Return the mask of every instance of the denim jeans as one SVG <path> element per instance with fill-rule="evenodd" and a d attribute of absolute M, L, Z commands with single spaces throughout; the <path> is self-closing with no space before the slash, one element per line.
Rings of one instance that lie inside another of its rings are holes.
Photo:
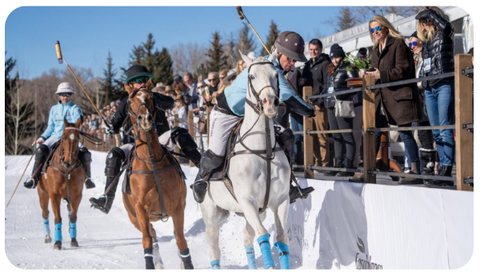
<path fill-rule="evenodd" d="M 449 79 L 447 80 L 443 80 L 432 86 L 425 89 L 426 105 L 429 121 L 431 126 L 438 126 L 451 125 L 455 123 L 454 88 L 454 79 Z M 452 166 L 454 162 L 454 157 L 455 143 L 452 129 L 443 129 L 441 130 L 432 130 L 433 136 L 436 143 L 438 153 L 440 160 L 440 165 L 447 166 Z"/>
<path fill-rule="evenodd" d="M 301 134 L 296 134 L 294 135 L 295 139 L 295 144 L 294 148 L 295 152 L 295 163 L 298 165 L 303 165 L 304 154 L 303 153 L 303 135 Z M 290 124 L 292 132 L 303 131 L 303 117 L 290 115 Z M 300 117 L 298 119 L 298 121 L 296 117 Z"/>

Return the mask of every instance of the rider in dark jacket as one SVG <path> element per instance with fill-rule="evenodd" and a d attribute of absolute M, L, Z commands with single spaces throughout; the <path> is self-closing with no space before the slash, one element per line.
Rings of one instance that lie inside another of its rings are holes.
<path fill-rule="evenodd" d="M 174 148 L 176 143 L 180 147 L 185 156 L 197 166 L 200 162 L 201 154 L 198 152 L 196 143 L 185 128 L 176 127 L 170 131 L 168 123 L 166 119 L 165 110 L 173 108 L 174 102 L 173 98 L 157 93 L 153 93 L 153 97 L 156 115 L 155 118 L 156 130 L 159 136 L 159 142 L 169 148 Z M 110 210 L 114 199 L 116 190 L 118 183 L 118 176 L 122 164 L 134 146 L 134 142 L 123 146 L 113 148 L 107 155 L 105 171 L 106 178 L 105 194 L 98 198 L 90 198 L 93 207 L 107 214 Z M 128 96 L 121 101 L 112 121 L 112 125 L 107 130 L 107 132 L 114 133 L 118 133 L 121 127 L 128 131 L 132 126 L 128 113 Z M 143 65 L 134 65 L 126 71 L 127 78 L 125 83 L 136 89 L 144 87 L 148 80 L 154 78 Z"/>

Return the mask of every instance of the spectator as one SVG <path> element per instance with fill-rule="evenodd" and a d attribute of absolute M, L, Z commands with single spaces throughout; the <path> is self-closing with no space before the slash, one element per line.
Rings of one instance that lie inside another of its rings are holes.
<path fill-rule="evenodd" d="M 328 55 L 322 53 L 323 49 L 323 43 L 318 39 L 312 39 L 309 43 L 309 53 L 311 58 L 306 62 L 303 70 L 302 77 L 299 82 L 299 87 L 308 86 L 312 86 L 312 95 L 318 95 L 325 90 L 328 77 L 328 67 L 331 61 Z M 329 149 L 328 134 L 316 134 L 317 139 L 314 139 L 313 152 L 315 160 L 315 166 L 321 167 L 319 166 L 325 167 L 329 165 Z M 321 98 L 313 101 L 315 105 L 316 113 L 314 120 L 314 127 L 313 131 L 323 131 L 328 129 L 327 112 L 324 105 L 324 100 Z"/>
<path fill-rule="evenodd" d="M 175 118 L 175 114 L 176 116 L 177 114 L 178 126 L 183 128 L 188 130 L 188 114 L 186 104 L 184 100 L 183 101 L 183 96 L 177 95 L 175 99 L 174 107 L 171 114 L 170 121 L 173 122 Z"/>
<path fill-rule="evenodd" d="M 237 61 L 236 68 L 236 74 L 238 75 L 245 69 L 246 65 L 246 63 L 242 60 L 244 59 L 240 59 Z"/>
<path fill-rule="evenodd" d="M 421 8 L 415 19 L 417 19 L 417 32 L 418 38 L 424 42 L 422 54 L 423 62 L 419 76 L 432 76 L 454 71 L 454 30 L 447 15 L 440 9 L 434 6 L 428 6 Z M 435 126 L 444 126 L 454 124 L 454 77 L 436 79 L 422 82 L 425 92 L 426 104 L 430 125 Z M 439 176 L 452 176 L 452 171 L 454 160 L 455 143 L 452 129 L 443 129 L 441 130 L 432 130 L 433 136 L 437 147 L 437 151 L 440 159 Z M 432 184 L 443 186 L 453 186 L 453 181 L 439 180 L 434 180 Z"/>
<path fill-rule="evenodd" d="M 374 76 L 377 83 L 387 83 L 407 79 L 411 79 L 415 78 L 415 67 L 412 53 L 406 44 L 403 37 L 392 25 L 386 18 L 380 15 L 374 15 L 369 22 L 370 36 L 374 45 L 371 63 L 375 70 L 365 72 L 365 74 Z M 377 90 L 375 99 L 376 105 L 376 127 L 386 127 L 388 124 L 402 126 L 411 126 L 411 123 L 418 121 L 420 114 L 420 105 L 417 87 L 415 83 L 382 88 Z M 412 131 L 399 131 L 400 136 L 411 159 L 411 177 L 401 177 L 398 184 L 423 184 L 423 180 L 414 176 L 419 173 L 419 165 L 418 148 L 415 140 Z M 379 149 L 380 143 L 381 132 L 376 132 L 376 153 Z"/>
<path fill-rule="evenodd" d="M 188 99 L 188 110 L 193 110 L 193 111 L 197 109 L 197 106 L 199 97 L 196 91 L 197 82 L 195 82 L 191 73 L 187 72 L 184 76 L 183 79 L 185 84 L 187 88 L 186 93 L 187 97 L 184 99 Z"/>
<path fill-rule="evenodd" d="M 165 94 L 165 90 L 166 86 L 161 82 L 160 82 L 158 83 L 157 83 L 155 87 L 152 90 L 152 92 L 156 92 L 161 94 Z"/>
<path fill-rule="evenodd" d="M 205 89 L 205 96 L 204 98 L 208 106 L 209 105 L 216 105 L 217 101 L 216 98 L 218 94 L 217 92 L 218 88 L 219 80 L 219 74 L 216 72 L 209 72 L 207 82 L 208 80 L 208 85 Z"/>
<path fill-rule="evenodd" d="M 333 93 L 337 91 L 348 89 L 346 79 L 356 77 L 358 77 L 358 72 L 354 70 L 347 71 L 346 68 L 351 63 L 344 61 L 345 55 L 344 49 L 337 44 L 333 44 L 331 47 L 330 54 L 331 62 L 328 68 L 328 78 L 325 93 Z M 350 169 L 354 168 L 353 161 L 354 161 L 356 144 L 353 133 L 333 133 L 334 143 L 334 151 L 335 155 L 334 159 L 333 166 L 337 168 L 341 168 L 345 167 Z M 327 116 L 330 130 L 349 129 L 353 129 L 353 118 L 343 118 L 335 116 L 335 100 L 332 96 L 325 99 L 325 105 L 327 109 Z M 354 172 L 347 172 L 327 171 L 324 175 L 331 176 L 353 176 Z M 354 95 L 344 95 L 335 97 L 340 100 L 353 100 Z"/>

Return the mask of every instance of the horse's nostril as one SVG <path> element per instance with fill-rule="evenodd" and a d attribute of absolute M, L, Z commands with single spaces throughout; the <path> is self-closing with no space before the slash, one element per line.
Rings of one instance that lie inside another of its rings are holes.
<path fill-rule="evenodd" d="M 147 119 L 148 121 L 152 121 L 152 116 L 150 115 L 148 115 Z"/>
<path fill-rule="evenodd" d="M 277 99 L 275 99 L 274 104 L 276 106 L 280 105 L 279 104 L 279 100 Z"/>
<path fill-rule="evenodd" d="M 143 120 L 143 115 L 139 115 L 138 118 L 140 121 Z"/>

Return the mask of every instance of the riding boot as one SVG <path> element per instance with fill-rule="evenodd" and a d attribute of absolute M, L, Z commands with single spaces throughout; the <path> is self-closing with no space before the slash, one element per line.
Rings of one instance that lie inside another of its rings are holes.
<path fill-rule="evenodd" d="M 438 152 L 434 149 L 428 149 L 420 148 L 419 150 L 420 154 L 420 158 L 422 163 L 422 172 L 420 172 L 424 175 L 434 175 L 435 171 L 435 163 L 437 159 L 436 157 Z M 424 184 L 432 184 L 434 180 L 430 179 L 424 179 Z"/>
<path fill-rule="evenodd" d="M 80 148 L 79 158 L 84 165 L 84 169 L 86 174 L 86 178 L 84 183 L 87 189 L 95 188 L 96 187 L 94 183 L 91 179 L 91 167 L 90 167 L 92 160 L 91 156 L 91 152 L 85 147 Z"/>
<path fill-rule="evenodd" d="M 291 183 L 290 185 L 289 196 L 290 200 L 290 204 L 294 202 L 299 198 L 306 199 L 310 193 L 314 191 L 315 189 L 312 187 L 301 188 L 300 186 L 293 186 Z"/>
<path fill-rule="evenodd" d="M 423 184 L 423 179 L 419 178 L 417 178 L 413 175 L 417 174 L 418 176 L 419 172 L 418 167 L 418 163 L 416 162 L 411 162 L 411 169 L 409 172 L 410 176 L 411 174 L 412 176 L 405 177 L 401 177 L 399 181 L 398 180 L 398 184 Z"/>
<path fill-rule="evenodd" d="M 49 153 L 49 149 L 48 146 L 42 144 L 36 149 L 35 154 L 35 159 L 33 168 L 31 176 L 28 180 L 24 182 L 24 187 L 29 189 L 33 189 L 36 188 L 39 178 L 41 174 L 42 167 L 47 158 Z"/>
<path fill-rule="evenodd" d="M 346 172 L 339 172 L 335 175 L 338 176 L 342 177 L 349 176 L 354 176 L 354 172 L 350 172 L 344 171 Z M 353 164 L 353 160 L 351 160 L 347 158 L 346 159 L 346 164 L 345 168 L 352 169 L 354 168 Z"/>
<path fill-rule="evenodd" d="M 441 165 L 439 169 L 438 175 L 441 176 L 451 177 L 452 176 L 452 172 L 453 166 L 447 166 Z M 454 182 L 453 181 L 445 180 L 434 180 L 433 183 L 433 185 L 438 186 L 453 186 L 454 184 Z"/>
<path fill-rule="evenodd" d="M 334 158 L 333 161 L 333 167 L 336 168 L 343 168 L 343 164 L 341 160 L 342 159 L 336 158 Z M 327 171 L 323 174 L 326 176 L 333 176 L 337 175 L 338 171 Z"/>
<path fill-rule="evenodd" d="M 120 172 L 121 166 L 125 158 L 125 153 L 119 148 L 113 148 L 107 156 L 105 171 L 106 179 L 105 194 L 98 198 L 91 197 L 89 201 L 93 204 L 91 206 L 101 211 L 106 214 L 108 214 L 112 206 L 114 200 L 119 178 L 117 176 Z"/>
<path fill-rule="evenodd" d="M 222 165 L 224 161 L 224 157 L 214 154 L 211 150 L 207 150 L 202 156 L 200 164 L 200 168 L 196 178 L 195 182 L 192 186 L 194 198 L 198 203 L 202 203 L 205 197 L 208 185 L 207 181 L 212 171 L 216 169 Z"/>
<path fill-rule="evenodd" d="M 171 132 L 171 137 L 173 141 L 177 144 L 185 155 L 186 158 L 193 162 L 198 169 L 201 158 L 201 155 L 198 150 L 197 144 L 195 142 L 192 137 L 185 128 L 179 127 L 174 127 Z"/>

